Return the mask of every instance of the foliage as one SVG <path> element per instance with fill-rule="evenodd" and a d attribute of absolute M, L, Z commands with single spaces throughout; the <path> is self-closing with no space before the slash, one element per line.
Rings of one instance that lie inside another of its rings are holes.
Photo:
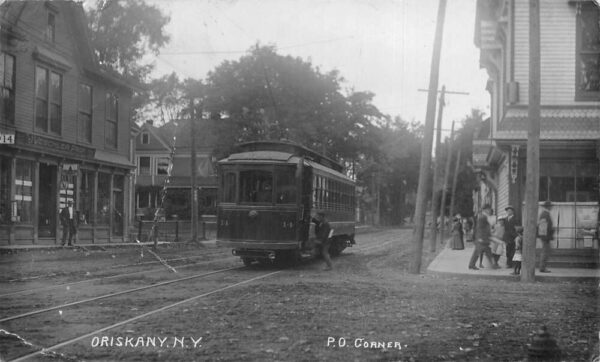
<path fill-rule="evenodd" d="M 152 80 L 149 84 L 148 90 L 144 95 L 145 103 L 140 112 L 145 117 L 154 120 L 158 120 L 161 125 L 177 119 L 181 117 L 183 111 L 187 105 L 184 96 L 183 86 L 177 75 L 174 72 Z"/>
<path fill-rule="evenodd" d="M 393 120 L 388 119 L 378 127 L 375 136 L 378 147 L 376 157 L 372 159 L 366 159 L 359 163 L 358 178 L 362 187 L 362 208 L 373 213 L 379 212 L 381 224 L 396 225 L 403 223 L 404 218 L 412 214 L 414 206 L 414 201 L 411 196 L 416 190 L 418 182 L 420 154 L 421 150 L 420 144 L 422 136 L 422 125 L 414 123 L 410 124 L 398 117 Z M 375 202 L 379 197 L 379 203 Z"/>
<path fill-rule="evenodd" d="M 473 216 L 472 190 L 476 187 L 475 180 L 475 175 L 473 171 L 471 163 L 472 155 L 472 147 L 473 135 L 477 128 L 481 126 L 485 115 L 481 110 L 476 109 L 472 109 L 470 114 L 463 119 L 461 127 L 457 132 L 453 149 L 453 163 L 456 159 L 458 150 L 461 149 L 461 159 L 459 171 L 455 199 L 455 213 L 459 213 L 463 216 Z M 451 190 L 447 193 L 451 198 Z M 449 180 L 454 176 L 451 174 Z M 449 205 L 449 199 L 446 204 Z M 450 171 L 453 172 L 454 168 Z"/>
<path fill-rule="evenodd" d="M 158 54 L 159 49 L 169 41 L 169 36 L 165 34 L 165 27 L 171 18 L 166 16 L 155 6 L 146 4 L 143 0 L 98 0 L 95 7 L 88 11 L 88 21 L 91 32 L 91 40 L 92 46 L 101 65 L 120 74 L 136 80 L 141 83 L 147 76 L 152 69 L 152 64 L 142 64 L 142 58 L 149 53 Z"/>
<path fill-rule="evenodd" d="M 344 92 L 341 87 L 343 80 L 336 70 L 324 73 L 300 58 L 278 55 L 274 46 L 261 46 L 257 44 L 248 54 L 235 61 L 225 61 L 207 76 L 206 109 L 210 111 L 217 126 L 222 153 L 226 153 L 232 145 L 238 142 L 269 139 L 274 140 L 287 139 L 326 153 L 330 156 L 350 160 L 356 159 L 370 147 L 364 147 L 372 138 L 368 137 L 374 129 L 372 120 L 382 118 L 382 114 L 371 103 L 374 94 L 363 92 Z"/>

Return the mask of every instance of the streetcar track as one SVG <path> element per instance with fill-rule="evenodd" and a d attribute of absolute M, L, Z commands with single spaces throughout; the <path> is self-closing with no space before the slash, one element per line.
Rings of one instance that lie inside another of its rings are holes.
<path fill-rule="evenodd" d="M 120 274 L 109 276 L 103 276 L 95 278 L 41 287 L 22 290 L 1 294 L 0 293 L 0 298 L 29 293 L 60 288 L 75 285 L 97 281 L 111 279 L 145 273 L 150 273 L 159 272 L 165 268 L 155 268 L 157 269 L 152 269 Z M 176 267 L 180 269 L 186 268 L 197 265 L 203 265 L 215 262 L 228 260 L 232 258 L 231 255 L 230 257 L 194 263 L 188 263 Z M 382 243 L 365 248 L 357 247 L 353 249 L 362 252 L 371 250 L 377 248 L 387 246 L 391 240 L 387 240 Z M 148 262 L 131 264 L 123 264 L 109 267 L 110 269 L 130 266 L 134 267 L 143 265 L 161 263 L 158 261 L 152 261 Z M 204 254 L 200 256 L 188 257 L 184 257 L 173 259 L 165 259 L 169 262 L 180 260 L 185 260 L 198 259 L 207 256 Z M 221 254 L 219 253 L 215 253 L 209 256 Z M 374 234 L 381 233 L 383 231 L 379 231 Z"/>
<path fill-rule="evenodd" d="M 59 276 L 67 276 L 70 274 L 62 274 L 52 273 L 50 274 L 33 276 L 16 279 L 11 279 L 6 282 L 11 283 L 25 282 L 38 279 L 49 278 Z M 166 262 L 170 262 L 184 260 L 188 260 L 199 259 L 205 257 L 209 257 L 218 255 L 223 254 L 223 250 L 218 252 L 215 252 L 204 254 L 198 256 L 186 257 L 182 257 L 171 259 L 165 259 Z M 157 264 L 161 262 L 157 260 L 152 261 L 141 262 L 130 264 L 122 264 L 111 266 L 107 266 L 108 269 L 116 269 L 121 268 L 143 266 L 151 264 Z"/>
<path fill-rule="evenodd" d="M 55 289 L 63 287 L 75 285 L 85 283 L 116 278 L 128 276 L 145 273 L 153 273 L 163 271 L 166 269 L 163 267 L 158 268 L 127 273 L 105 276 L 77 281 L 35 288 L 11 292 L 10 293 L 0 294 L 0 298 L 33 292 Z M 222 261 L 233 259 L 230 255 L 229 257 L 220 259 L 216 259 L 202 262 L 197 262 L 185 264 L 176 267 L 179 269 L 188 268 L 194 266 L 199 266 Z"/>
<path fill-rule="evenodd" d="M 30 358 L 53 351 L 57 349 L 71 344 L 94 335 L 138 320 L 190 302 L 214 294 L 245 284 L 277 274 L 284 270 L 279 270 L 239 282 L 191 297 L 142 314 L 113 324 L 93 331 L 88 333 L 59 343 L 49 347 L 43 348 L 39 350 L 17 358 L 11 361 L 14 362 L 23 361 Z M 235 270 L 240 268 L 231 268 Z"/>
<path fill-rule="evenodd" d="M 46 308 L 32 311 L 25 313 L 0 319 L 0 322 L 6 322 L 26 317 L 44 313 L 50 311 L 82 304 L 94 301 L 131 293 L 135 292 L 163 286 L 193 279 L 205 277 L 227 271 L 246 268 L 244 267 L 233 267 L 231 268 L 221 269 L 209 272 L 166 281 L 144 286 L 117 292 L 102 295 L 78 301 L 63 304 L 56 306 Z"/>

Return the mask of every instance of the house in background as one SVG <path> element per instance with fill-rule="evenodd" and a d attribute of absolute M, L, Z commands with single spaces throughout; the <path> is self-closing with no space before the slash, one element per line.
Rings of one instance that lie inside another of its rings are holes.
<path fill-rule="evenodd" d="M 598 265 L 598 236 L 600 128 L 600 10 L 596 2 L 583 0 L 544 0 L 540 2 L 541 56 L 541 107 L 540 178 L 539 201 L 552 201 L 551 213 L 556 228 L 554 244 L 556 260 L 565 255 L 589 265 Z M 475 44 L 480 50 L 480 62 L 489 74 L 488 90 L 491 97 L 491 113 L 489 129 L 474 140 L 473 164 L 480 169 L 480 186 L 475 199 L 479 204 L 489 202 L 501 214 L 507 205 L 514 205 L 518 217 L 523 217 L 528 124 L 529 0 L 478 0 L 475 33 Z"/>
<path fill-rule="evenodd" d="M 153 219 L 158 208 L 160 218 L 171 219 L 175 214 L 179 220 L 190 220 L 192 204 L 191 173 L 191 129 L 189 120 L 170 121 L 160 127 L 155 127 L 152 121 L 148 121 L 141 126 L 135 142 L 137 171 L 135 183 L 135 207 L 137 217 L 148 220 Z M 216 215 L 217 178 L 213 163 L 210 140 L 205 127 L 200 126 L 204 120 L 198 122 L 196 133 L 196 157 L 199 215 Z M 164 201 L 161 196 L 163 188 L 167 189 Z M 172 168 L 169 176 L 169 168 L 172 164 Z"/>
<path fill-rule="evenodd" d="M 60 241 L 61 231 L 58 212 L 70 199 L 81 213 L 79 242 L 122 242 L 128 239 L 132 195 L 131 171 L 135 168 L 131 144 L 131 99 L 133 90 L 129 82 L 101 68 L 91 47 L 85 15 L 81 3 L 70 1 L 6 1 L 0 5 L 0 142 L 0 213 L 0 244 L 55 244 Z"/>

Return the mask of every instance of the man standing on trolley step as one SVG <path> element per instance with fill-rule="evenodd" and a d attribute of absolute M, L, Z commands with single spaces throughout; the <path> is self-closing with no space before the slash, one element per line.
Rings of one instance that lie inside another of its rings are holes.
<path fill-rule="evenodd" d="M 331 259 L 329 253 L 329 249 L 331 244 L 330 239 L 332 233 L 332 229 L 326 219 L 324 211 L 317 212 L 317 217 L 312 219 L 315 224 L 315 233 L 318 245 L 320 245 L 322 255 L 325 261 L 326 265 L 325 270 L 332 270 L 332 264 Z"/>
<path fill-rule="evenodd" d="M 68 200 L 67 206 L 62 209 L 60 213 L 60 218 L 63 229 L 62 241 L 61 245 L 64 246 L 66 242 L 68 234 L 68 245 L 71 246 L 73 241 L 76 241 L 77 228 L 78 224 L 78 212 L 74 209 L 72 200 Z"/>

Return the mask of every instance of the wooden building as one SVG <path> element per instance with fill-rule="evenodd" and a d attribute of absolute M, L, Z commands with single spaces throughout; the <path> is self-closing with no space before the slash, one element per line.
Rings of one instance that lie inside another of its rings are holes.
<path fill-rule="evenodd" d="M 600 9 L 594 1 L 580 0 L 540 0 L 541 65 L 540 203 L 549 200 L 552 204 L 551 211 L 556 231 L 552 246 L 558 253 L 575 255 L 594 264 L 598 259 L 599 161 L 600 155 Z M 473 163 L 481 172 L 480 188 L 474 198 L 476 206 L 490 202 L 500 216 L 509 204 L 514 206 L 518 217 L 523 217 L 528 122 L 529 22 L 529 0 L 478 0 L 475 34 L 475 44 L 480 50 L 480 62 L 489 74 L 488 90 L 491 98 L 491 115 L 488 126 L 474 141 Z"/>
<path fill-rule="evenodd" d="M 131 201 L 133 158 L 131 107 L 132 87 L 121 78 L 105 71 L 100 67 L 90 46 L 85 15 L 81 3 L 70 1 L 6 1 L 0 7 L 0 132 L 3 144 L 0 144 L 0 244 L 57 244 L 62 234 L 58 213 L 68 200 L 73 200 L 76 208 L 81 213 L 79 235 L 79 243 L 122 242 L 128 240 L 128 232 L 131 216 Z"/>
<path fill-rule="evenodd" d="M 148 220 L 154 218 L 156 210 L 160 209 L 159 218 L 171 219 L 176 215 L 179 220 L 191 220 L 192 197 L 191 178 L 191 129 L 189 120 L 184 119 L 169 122 L 159 127 L 154 126 L 151 120 L 142 125 L 137 135 L 135 144 L 137 169 L 135 183 L 135 205 L 137 217 Z M 199 215 L 216 215 L 217 179 L 210 143 L 212 139 L 205 120 L 197 121 L 196 140 L 196 155 L 197 175 L 196 180 Z M 162 194 L 163 187 L 167 190 L 163 201 Z"/>

